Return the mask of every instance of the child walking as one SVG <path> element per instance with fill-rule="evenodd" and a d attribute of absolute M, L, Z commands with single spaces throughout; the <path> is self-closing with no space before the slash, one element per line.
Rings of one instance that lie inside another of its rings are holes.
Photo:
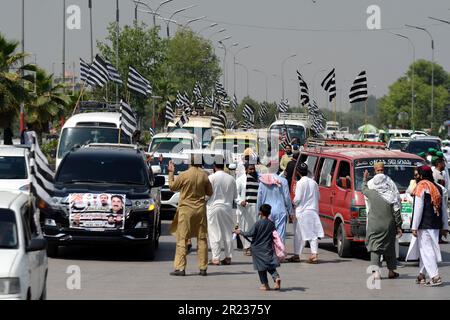
<path fill-rule="evenodd" d="M 265 291 L 270 290 L 268 282 L 267 272 L 271 275 L 275 283 L 274 290 L 280 290 L 281 283 L 281 279 L 276 269 L 280 265 L 273 249 L 273 231 L 276 231 L 275 224 L 267 218 L 271 215 L 271 206 L 267 204 L 262 204 L 259 211 L 261 219 L 257 221 L 249 231 L 245 232 L 238 229 L 234 230 L 235 233 L 243 236 L 249 240 L 248 238 L 252 238 L 251 243 L 251 249 L 254 269 L 258 271 L 261 283 L 260 289 Z"/>

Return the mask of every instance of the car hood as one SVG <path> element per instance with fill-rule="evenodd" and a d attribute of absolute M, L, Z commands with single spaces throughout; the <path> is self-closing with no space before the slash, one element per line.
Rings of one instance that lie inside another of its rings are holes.
<path fill-rule="evenodd" d="M 13 276 L 10 274 L 13 266 L 18 255 L 18 250 L 14 249 L 0 249 L 0 278 L 3 277 L 8 277 Z"/>
<path fill-rule="evenodd" d="M 31 180 L 27 179 L 0 179 L 0 184 L 2 189 L 17 190 L 18 190 L 25 185 L 29 184 Z"/>
<path fill-rule="evenodd" d="M 83 184 L 60 185 L 55 186 L 54 196 L 59 197 L 63 197 L 67 196 L 72 193 L 100 193 L 121 194 L 125 194 L 130 198 L 143 198 L 148 197 L 150 191 L 147 187 L 143 187 L 130 185 L 116 185 L 94 184 Z"/>

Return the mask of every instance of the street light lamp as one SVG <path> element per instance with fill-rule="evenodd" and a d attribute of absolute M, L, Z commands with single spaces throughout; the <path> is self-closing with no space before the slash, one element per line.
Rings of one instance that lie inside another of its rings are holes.
<path fill-rule="evenodd" d="M 312 61 L 310 61 L 300 66 L 298 70 L 300 71 L 304 66 L 312 64 Z"/>
<path fill-rule="evenodd" d="M 169 24 L 172 20 L 174 16 L 178 13 L 183 12 L 189 9 L 198 6 L 196 5 L 190 5 L 192 6 L 185 7 L 177 10 L 171 14 L 169 18 L 166 22 L 166 26 L 167 36 L 169 39 L 170 35 Z"/>
<path fill-rule="evenodd" d="M 210 35 L 207 39 L 209 40 L 215 35 L 219 33 L 225 32 L 226 30 L 227 29 L 223 28 L 221 29 L 217 31 L 216 31 Z"/>
<path fill-rule="evenodd" d="M 268 77 L 266 73 L 258 69 L 253 69 L 253 71 L 263 74 L 265 78 L 265 84 L 266 94 L 265 101 L 268 102 Z"/>
<path fill-rule="evenodd" d="M 450 21 L 445 20 L 432 17 L 427 17 L 430 19 L 441 22 L 445 23 L 450 24 Z"/>
<path fill-rule="evenodd" d="M 186 24 L 185 23 L 184 28 L 187 28 L 188 25 L 193 22 L 201 20 L 206 18 L 206 16 L 202 16 L 200 17 L 188 20 Z"/>
<path fill-rule="evenodd" d="M 414 117 L 414 76 L 415 70 L 414 72 L 415 56 L 415 48 L 414 44 L 410 38 L 404 35 L 396 33 L 389 32 L 389 33 L 394 35 L 408 40 L 412 47 L 413 51 L 413 60 L 412 67 L 411 86 L 411 117 L 410 115 L 411 126 L 414 132 L 415 127 L 414 126 L 413 115 Z"/>
<path fill-rule="evenodd" d="M 284 63 L 289 59 L 297 56 L 297 54 L 293 54 L 289 56 L 282 61 L 281 68 L 282 87 L 282 98 L 284 101 Z"/>
<path fill-rule="evenodd" d="M 251 47 L 252 46 L 248 45 L 240 49 L 235 53 L 233 55 L 233 75 L 234 79 L 233 86 L 234 84 L 233 90 L 233 94 L 237 93 L 236 92 L 236 58 L 238 54 L 242 51 Z"/>
<path fill-rule="evenodd" d="M 430 32 L 426 29 L 422 27 L 410 25 L 404 25 L 411 28 L 413 28 L 426 32 L 429 36 L 431 40 L 432 60 L 432 66 L 431 85 L 432 88 L 431 93 L 431 130 L 433 130 L 434 110 L 434 40 Z"/>
<path fill-rule="evenodd" d="M 247 78 L 246 76 L 247 83 L 246 81 L 247 85 L 247 98 L 249 95 L 249 73 L 248 68 L 244 65 L 238 62 L 236 62 L 236 65 L 243 67 L 246 71 Z"/>
<path fill-rule="evenodd" d="M 197 32 L 199 34 L 204 31 L 208 29 L 212 28 L 218 25 L 218 23 L 213 23 L 201 29 Z"/>

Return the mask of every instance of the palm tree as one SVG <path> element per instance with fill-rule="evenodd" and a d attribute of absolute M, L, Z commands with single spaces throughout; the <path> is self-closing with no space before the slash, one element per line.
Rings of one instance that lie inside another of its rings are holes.
<path fill-rule="evenodd" d="M 5 128 L 4 132 L 11 131 L 11 124 L 18 113 L 20 102 L 26 100 L 27 96 L 27 90 L 24 88 L 21 75 L 22 68 L 17 67 L 20 61 L 25 55 L 21 53 L 14 53 L 18 45 L 17 42 L 6 40 L 0 33 L 0 127 Z M 4 136 L 4 143 L 7 144 L 6 133 Z M 24 71 L 30 66 L 24 66 Z"/>
<path fill-rule="evenodd" d="M 48 76 L 43 69 L 37 68 L 36 69 L 34 85 L 34 91 L 29 93 L 31 97 L 29 103 L 27 103 L 26 108 L 27 122 L 36 133 L 41 140 L 42 133 L 47 133 L 51 122 L 58 121 L 60 115 L 64 113 L 64 109 L 70 101 L 70 97 L 63 92 L 65 85 L 61 84 L 53 85 L 53 74 Z"/>

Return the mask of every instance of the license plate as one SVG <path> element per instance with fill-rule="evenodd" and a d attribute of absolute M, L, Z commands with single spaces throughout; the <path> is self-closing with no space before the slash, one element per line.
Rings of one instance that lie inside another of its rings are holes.
<path fill-rule="evenodd" d="M 84 221 L 83 224 L 83 226 L 88 228 L 97 227 L 104 227 L 105 225 L 105 221 Z"/>

